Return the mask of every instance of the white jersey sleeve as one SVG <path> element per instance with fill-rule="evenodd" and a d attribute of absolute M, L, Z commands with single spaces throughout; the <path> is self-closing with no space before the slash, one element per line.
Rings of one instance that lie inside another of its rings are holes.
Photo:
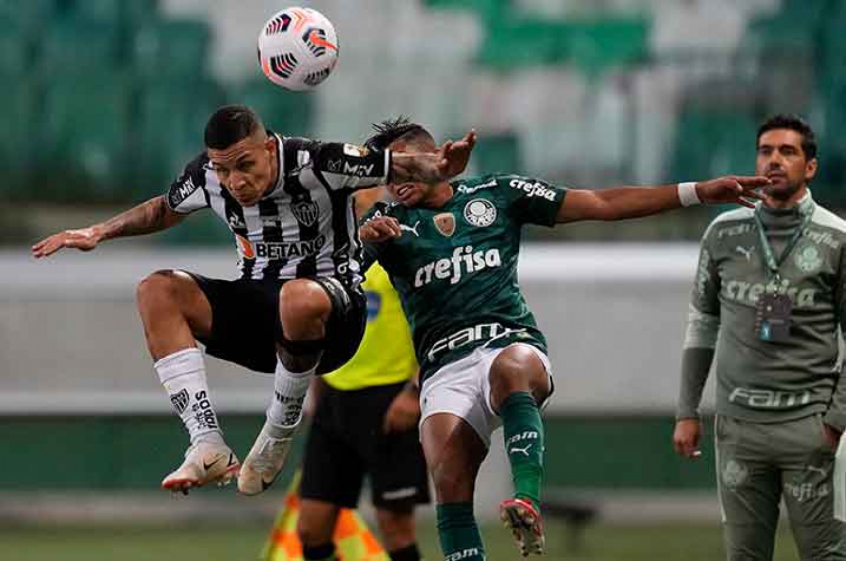
<path fill-rule="evenodd" d="M 208 165 L 208 158 L 204 152 L 187 164 L 181 174 L 171 185 L 165 198 L 170 209 L 181 214 L 189 214 L 195 211 L 209 206 L 209 198 L 205 190 L 207 180 L 205 175 L 209 172 Z"/>
<path fill-rule="evenodd" d="M 284 167 L 286 178 L 296 174 L 304 184 L 313 179 L 318 181 L 332 190 L 357 189 L 378 186 L 386 183 L 391 167 L 391 154 L 389 150 L 373 150 L 356 145 L 340 143 L 327 143 L 301 138 L 284 138 Z"/>

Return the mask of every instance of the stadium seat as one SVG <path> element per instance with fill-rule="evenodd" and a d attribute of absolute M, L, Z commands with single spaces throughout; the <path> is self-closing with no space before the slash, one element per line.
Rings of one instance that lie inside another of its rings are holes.
<path fill-rule="evenodd" d="M 14 79 L 23 75 L 31 68 L 31 45 L 25 32 L 21 27 L 17 27 L 13 21 L 0 16 L 0 76 L 9 79 Z"/>
<path fill-rule="evenodd" d="M 606 19 L 582 21 L 526 19 L 501 22 L 488 27 L 487 34 L 478 59 L 480 63 L 490 68 L 505 70 L 521 67 L 572 63 L 588 76 L 595 76 L 612 67 L 636 63 L 644 59 L 648 51 L 647 41 L 649 29 L 648 21 L 641 19 Z"/>
<path fill-rule="evenodd" d="M 28 32 L 33 32 L 43 29 L 55 16 L 58 11 L 56 0 L 0 0 L 0 20 L 10 20 L 18 27 Z"/>
<path fill-rule="evenodd" d="M 748 112 L 740 112 L 727 109 L 706 109 L 690 108 L 682 111 L 678 120 L 675 144 L 676 149 L 674 160 L 672 177 L 681 178 L 698 178 L 715 177 L 727 174 L 748 174 L 754 172 L 755 152 L 755 143 L 757 124 L 754 118 Z"/>
<path fill-rule="evenodd" d="M 433 9 L 457 9 L 474 11 L 485 20 L 489 22 L 504 19 L 503 16 L 509 11 L 511 4 L 511 0 L 425 0 L 426 6 Z"/>
<path fill-rule="evenodd" d="M 146 22 L 156 19 L 158 12 L 159 0 L 77 0 L 69 8 L 68 16 L 77 19 L 105 23 L 118 27 L 123 30 L 128 31 L 139 28 Z"/>
<path fill-rule="evenodd" d="M 520 151 L 519 141 L 516 135 L 511 133 L 493 134 L 495 135 L 485 134 L 481 135 L 477 145 L 474 149 L 471 161 L 477 173 L 521 173 L 525 171 Z"/>
<path fill-rule="evenodd" d="M 610 68 L 633 64 L 644 61 L 648 52 L 649 21 L 642 19 L 615 19 L 605 18 L 590 22 L 566 24 L 567 31 L 561 33 L 569 45 L 560 52 L 567 52 L 575 65 L 586 75 L 590 77 L 598 76 Z"/>
<path fill-rule="evenodd" d="M 72 16 L 80 19 L 96 21 L 117 26 L 121 25 L 123 13 L 122 4 L 132 4 L 135 0 L 128 2 L 123 2 L 120 0 L 85 0 L 74 3 L 71 7 Z"/>
<path fill-rule="evenodd" d="M 4 179 L 0 183 L 0 192 L 7 198 L 31 195 L 31 189 L 27 189 L 24 180 L 31 162 L 32 152 L 38 148 L 35 139 L 40 126 L 37 120 L 38 90 L 31 79 L 17 79 L 14 88 L 0 88 L 0 106 L 4 107 L 3 125 L 0 129 L 0 169 L 3 169 Z"/>
<path fill-rule="evenodd" d="M 45 93 L 38 154 L 40 169 L 54 173 L 57 169 L 66 175 L 67 181 L 56 182 L 51 179 L 43 186 L 45 199 L 74 199 L 83 196 L 102 198 L 119 198 L 128 174 L 123 167 L 127 154 L 126 149 L 130 132 L 130 114 L 131 90 L 129 82 L 124 75 L 112 71 L 75 75 L 73 80 L 49 81 Z"/>
<path fill-rule="evenodd" d="M 247 105 L 256 111 L 264 121 L 267 127 L 282 134 L 294 136 L 307 136 L 314 131 L 313 123 L 315 100 L 314 95 L 289 92 L 271 84 L 268 80 L 263 79 L 246 81 L 229 93 L 229 102 Z"/>
<path fill-rule="evenodd" d="M 205 73 L 207 69 L 208 55 L 212 39 L 210 29 L 205 22 L 193 20 L 153 20 L 140 28 L 135 35 L 132 47 L 135 66 L 140 75 L 146 79 L 174 79 L 189 80 Z"/>
<path fill-rule="evenodd" d="M 55 77 L 70 76 L 78 73 L 107 72 L 117 69 L 121 58 L 120 30 L 116 27 L 105 23 L 71 19 L 54 22 L 48 29 L 41 43 L 41 49 L 38 67 L 42 74 Z"/>
<path fill-rule="evenodd" d="M 556 23 L 545 20 L 524 19 L 504 21 L 488 26 L 485 39 L 479 53 L 478 62 L 486 67 L 497 70 L 512 70 L 516 68 L 545 65 L 562 61 L 567 57 L 566 44 L 560 40 L 561 27 Z"/>
<path fill-rule="evenodd" d="M 153 82 L 140 85 L 138 108 L 133 125 L 133 172 L 138 179 L 132 186 L 133 193 L 143 195 L 161 193 L 180 172 L 187 162 L 203 150 L 203 130 L 210 114 L 222 101 L 222 95 L 216 83 L 208 80 L 197 79 L 189 81 Z"/>

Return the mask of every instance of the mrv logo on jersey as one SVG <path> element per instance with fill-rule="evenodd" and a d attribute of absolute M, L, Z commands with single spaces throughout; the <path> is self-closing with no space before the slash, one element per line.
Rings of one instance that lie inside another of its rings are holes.
<path fill-rule="evenodd" d="M 539 197 L 552 202 L 555 198 L 555 191 L 549 188 L 543 183 L 538 181 L 533 183 L 518 179 L 514 179 L 508 184 L 513 188 L 524 191 L 529 198 L 534 197 Z"/>
<path fill-rule="evenodd" d="M 486 250 L 473 251 L 472 245 L 455 248 L 451 258 L 443 258 L 429 263 L 421 267 L 416 271 L 414 285 L 417 288 L 427 285 L 435 280 L 444 280 L 449 279 L 451 285 L 458 283 L 464 274 L 474 273 L 488 268 L 501 266 L 501 258 L 499 250 L 495 248 Z"/>
<path fill-rule="evenodd" d="M 510 328 L 498 323 L 489 323 L 485 324 L 480 324 L 463 329 L 456 332 L 435 342 L 430 349 L 427 356 L 430 361 L 434 360 L 436 355 L 441 352 L 450 351 L 467 344 L 480 340 L 489 341 L 511 335 L 526 336 L 526 329 L 523 328 L 515 329 Z"/>

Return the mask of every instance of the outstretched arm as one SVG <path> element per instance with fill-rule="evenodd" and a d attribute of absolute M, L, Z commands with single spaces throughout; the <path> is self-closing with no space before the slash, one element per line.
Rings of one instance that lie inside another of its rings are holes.
<path fill-rule="evenodd" d="M 392 161 L 389 182 L 394 183 L 413 182 L 436 183 L 448 180 L 462 173 L 468 164 L 470 156 L 476 142 L 476 133 L 472 130 L 457 142 L 449 141 L 440 146 L 436 152 L 426 153 L 392 152 L 391 157 Z"/>
<path fill-rule="evenodd" d="M 762 199 L 766 196 L 756 191 L 771 182 L 765 177 L 728 176 L 692 184 L 667 185 L 655 187 L 626 187 L 592 190 L 569 189 L 565 201 L 561 206 L 556 217 L 558 223 L 588 220 L 613 221 L 647 216 L 697 203 L 714 204 L 736 203 L 746 206 L 753 206 L 747 199 Z"/>
<path fill-rule="evenodd" d="M 186 215 L 175 212 L 168 207 L 164 196 L 157 196 L 104 222 L 85 228 L 73 230 L 67 230 L 53 235 L 35 244 L 32 248 L 32 255 L 36 258 L 48 257 L 62 248 L 74 248 L 84 251 L 89 251 L 95 248 L 100 242 L 114 238 L 149 234 L 166 229 L 182 221 Z"/>

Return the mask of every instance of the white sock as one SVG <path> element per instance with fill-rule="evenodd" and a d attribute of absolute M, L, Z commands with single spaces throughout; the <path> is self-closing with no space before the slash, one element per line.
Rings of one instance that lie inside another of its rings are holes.
<path fill-rule="evenodd" d="M 198 348 L 188 348 L 169 355 L 155 362 L 154 366 L 165 389 L 168 393 L 172 404 L 184 423 L 192 445 L 200 440 L 215 442 L 222 442 L 222 434 L 216 414 L 211 403 L 202 354 Z"/>
<path fill-rule="evenodd" d="M 288 371 L 284 366 L 281 361 L 277 361 L 277 365 L 275 373 L 274 396 L 267 411 L 268 424 L 272 427 L 281 429 L 286 432 L 290 432 L 299 425 L 302 415 L 303 406 L 310 382 L 316 370 L 317 366 L 303 372 L 295 373 Z"/>

